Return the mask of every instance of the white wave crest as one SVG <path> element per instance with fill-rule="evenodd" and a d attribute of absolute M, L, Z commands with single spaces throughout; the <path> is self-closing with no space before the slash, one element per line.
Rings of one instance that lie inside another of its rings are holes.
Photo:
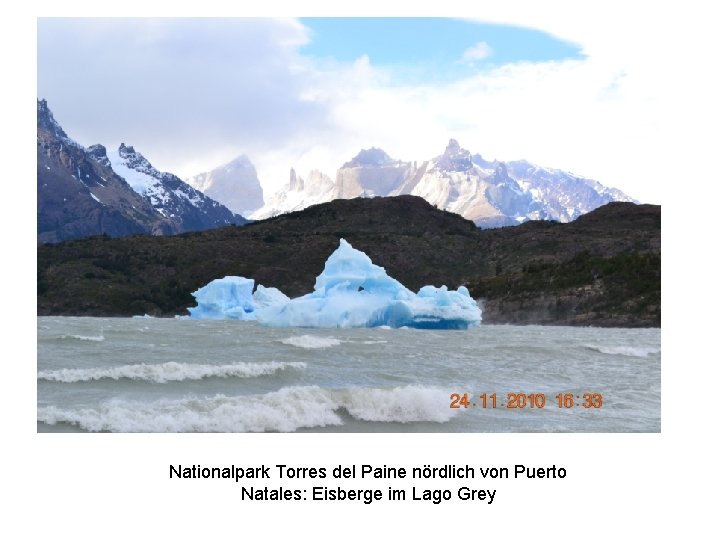
<path fill-rule="evenodd" d="M 158 383 L 164 383 L 172 381 L 197 380 L 210 377 L 234 377 L 245 378 L 269 375 L 288 368 L 301 369 L 306 367 L 305 362 L 274 362 L 252 363 L 237 363 L 221 365 L 180 363 L 176 362 L 167 362 L 160 364 L 139 364 L 97 368 L 48 370 L 38 372 L 37 379 L 42 380 L 70 383 L 106 379 L 126 379 L 148 381 Z"/>
<path fill-rule="evenodd" d="M 455 411 L 449 407 L 449 392 L 438 389 L 416 386 L 405 386 L 389 390 L 381 389 L 364 389 L 344 390 L 339 392 L 338 401 L 348 412 L 352 416 L 360 420 L 379 422 L 399 422 L 403 423 L 420 421 L 447 422 Z"/>
<path fill-rule="evenodd" d="M 661 351 L 659 347 L 620 346 L 606 346 L 586 345 L 586 348 L 603 354 L 614 355 L 619 355 L 633 357 L 645 358 L 652 354 L 659 354 Z"/>
<path fill-rule="evenodd" d="M 281 343 L 301 348 L 314 349 L 327 348 L 342 344 L 342 341 L 335 338 L 330 338 L 308 335 L 302 335 L 300 336 L 294 336 L 287 338 L 281 340 Z"/>
<path fill-rule="evenodd" d="M 60 336 L 59 335 L 60 339 L 73 339 L 83 341 L 89 341 L 100 342 L 105 340 L 104 336 L 101 332 L 101 335 L 97 336 L 73 335 L 75 334 L 64 334 Z"/>
<path fill-rule="evenodd" d="M 305 427 L 322 427 L 342 424 L 342 419 L 338 413 L 342 408 L 359 420 L 378 422 L 447 422 L 456 411 L 449 408 L 448 393 L 439 389 L 410 386 L 391 389 L 355 389 L 333 390 L 309 386 L 306 387 L 287 387 L 275 392 L 261 395 L 230 397 L 219 395 L 209 398 L 190 398 L 145 403 L 114 400 L 92 408 L 64 410 L 53 406 L 38 407 L 38 421 L 53 424 L 60 422 L 75 424 L 88 431 L 142 432 L 262 432 L 267 431 L 290 432 Z"/>

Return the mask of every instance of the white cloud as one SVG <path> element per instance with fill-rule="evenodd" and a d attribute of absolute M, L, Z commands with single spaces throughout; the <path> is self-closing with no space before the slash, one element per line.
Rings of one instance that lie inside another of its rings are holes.
<path fill-rule="evenodd" d="M 482 11 L 485 22 L 532 26 L 579 44 L 587 57 L 581 60 L 505 65 L 458 81 L 407 86 L 393 83 L 392 74 L 363 57 L 350 63 L 304 58 L 298 47 L 310 37 L 306 29 L 294 19 L 165 20 L 39 21 L 38 96 L 45 97 L 68 132 L 83 144 L 128 142 L 146 154 L 157 166 L 184 175 L 208 169 L 243 153 L 251 156 L 269 192 L 286 182 L 291 165 L 302 174 L 315 167 L 329 173 L 364 147 L 379 146 L 396 158 L 420 161 L 441 153 L 450 136 L 487 158 L 526 159 L 592 177 L 647 202 L 660 202 L 660 187 L 652 181 L 660 173 L 658 155 L 670 155 L 666 119 L 678 111 L 662 111 L 667 102 L 669 62 L 675 70 L 681 70 L 660 22 L 645 20 L 641 12 L 602 10 L 602 14 L 580 9 L 559 18 L 529 5 L 529 10 L 511 10 L 502 6 Z M 642 21 L 642 40 L 638 36 L 638 21 Z"/>
<path fill-rule="evenodd" d="M 474 63 L 485 59 L 492 55 L 493 52 L 490 46 L 486 42 L 482 41 L 469 48 L 465 50 L 462 56 L 462 60 L 467 63 Z"/>
<path fill-rule="evenodd" d="M 271 146 L 284 146 L 303 133 L 324 129 L 322 105 L 302 98 L 306 89 L 303 60 L 297 53 L 297 46 L 307 40 L 307 30 L 294 19 L 40 19 L 38 25 L 38 96 L 47 98 L 56 116 L 70 134 L 84 144 L 99 142 L 110 145 L 126 142 L 134 145 L 160 167 L 186 172 L 188 163 L 209 163 L 205 157 L 228 159 L 243 152 L 254 155 Z"/>
<path fill-rule="evenodd" d="M 389 86 L 383 73 L 366 66 L 361 70 L 350 67 L 315 74 L 316 99 L 329 111 L 330 133 L 313 141 L 312 148 L 324 148 L 324 155 L 335 160 L 313 165 L 300 157 L 295 165 L 300 170 L 319 165 L 329 172 L 363 148 L 379 145 L 396 158 L 421 161 L 440 154 L 450 137 L 457 138 L 465 147 L 490 159 L 528 159 L 542 165 L 565 169 L 625 190 L 632 196 L 651 202 L 658 202 L 658 187 L 647 181 L 649 162 L 639 151 L 658 136 L 660 120 L 645 92 L 622 66 L 592 58 L 584 60 L 507 65 L 451 83 L 404 86 Z"/>

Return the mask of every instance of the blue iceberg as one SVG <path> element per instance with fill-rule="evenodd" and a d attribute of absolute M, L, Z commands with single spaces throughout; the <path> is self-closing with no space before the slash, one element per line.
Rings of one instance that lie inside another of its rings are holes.
<path fill-rule="evenodd" d="M 287 303 L 290 299 L 277 289 L 259 286 L 253 294 L 254 280 L 236 276 L 227 276 L 220 279 L 216 279 L 193 293 L 198 305 L 188 309 L 191 319 L 217 319 L 256 320 L 256 311 L 275 303 Z"/>
<path fill-rule="evenodd" d="M 340 240 L 340 246 L 326 261 L 324 270 L 316 279 L 314 292 L 291 300 L 278 290 L 260 286 L 253 295 L 254 280 L 232 276 L 215 280 L 194 293 L 199 306 L 189 309 L 191 318 L 256 320 L 262 324 L 278 327 L 372 327 L 381 326 L 432 329 L 466 329 L 481 322 L 481 311 L 464 286 L 453 292 L 445 287 L 424 286 L 416 294 L 388 275 L 384 268 L 375 265 L 365 253 L 355 249 L 346 240 Z"/>

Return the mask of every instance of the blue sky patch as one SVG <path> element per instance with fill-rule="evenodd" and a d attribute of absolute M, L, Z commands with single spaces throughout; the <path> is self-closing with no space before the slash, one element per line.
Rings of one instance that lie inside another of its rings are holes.
<path fill-rule="evenodd" d="M 301 22 L 312 30 L 311 41 L 301 49 L 301 53 L 320 58 L 331 58 L 341 61 L 353 61 L 366 54 L 374 66 L 400 68 L 404 70 L 431 70 L 435 78 L 452 78 L 466 75 L 470 72 L 492 68 L 503 64 L 519 62 L 538 62 L 579 58 L 584 57 L 577 45 L 558 39 L 542 31 L 511 26 L 478 23 L 466 20 L 442 18 L 301 18 Z"/>

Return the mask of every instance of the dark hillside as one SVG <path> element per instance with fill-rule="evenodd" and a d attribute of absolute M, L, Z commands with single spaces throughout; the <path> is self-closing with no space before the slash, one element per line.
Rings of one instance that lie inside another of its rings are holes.
<path fill-rule="evenodd" d="M 38 247 L 38 314 L 115 315 L 184 313 L 194 303 L 190 293 L 216 277 L 242 275 L 295 296 L 310 292 L 328 256 L 337 246 L 343 237 L 412 290 L 426 284 L 468 285 L 474 297 L 484 297 L 484 322 L 657 326 L 660 322 L 660 207 L 617 202 L 600 208 L 571 223 L 535 222 L 500 229 L 480 230 L 460 216 L 436 209 L 421 198 L 406 196 L 387 198 L 338 200 L 242 227 L 230 227 L 169 237 L 137 236 L 113 239 L 104 236 Z"/>

